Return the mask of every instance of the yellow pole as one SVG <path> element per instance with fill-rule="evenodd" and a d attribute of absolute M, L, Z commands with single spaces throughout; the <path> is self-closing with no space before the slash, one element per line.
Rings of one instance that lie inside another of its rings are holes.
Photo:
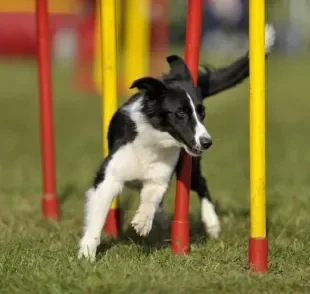
<path fill-rule="evenodd" d="M 250 26 L 250 48 L 249 52 L 250 62 L 250 145 L 250 215 L 251 223 L 250 228 L 249 251 L 249 264 L 250 268 L 259 273 L 263 273 L 267 271 L 268 263 L 268 240 L 266 234 L 266 195 L 265 191 L 266 187 L 265 170 L 265 29 L 265 1 L 259 0 L 250 0 L 249 12 Z"/>
<path fill-rule="evenodd" d="M 95 87 L 100 94 L 102 91 L 102 72 L 101 65 L 102 67 L 101 54 L 102 53 L 101 46 L 101 31 L 100 8 L 100 1 L 102 0 L 97 0 L 96 2 L 95 25 L 95 50 L 94 59 L 93 74 Z M 118 46 L 120 42 L 121 30 L 121 5 L 120 0 L 116 0 L 116 39 L 117 53 L 119 53 L 119 49 Z"/>
<path fill-rule="evenodd" d="M 125 25 L 124 58 L 124 88 L 130 93 L 129 87 L 135 79 L 140 78 L 149 74 L 149 41 L 150 30 L 149 21 L 150 18 L 149 13 L 149 0 L 126 0 Z"/>
<path fill-rule="evenodd" d="M 100 0 L 100 5 L 101 35 L 102 76 L 102 98 L 103 128 L 102 126 L 103 134 L 103 155 L 107 157 L 108 151 L 107 132 L 110 121 L 117 108 L 117 56 L 116 52 L 117 47 L 116 36 L 116 0 Z M 115 197 L 111 207 L 112 210 L 118 209 L 118 197 Z"/>
<path fill-rule="evenodd" d="M 117 49 L 117 53 L 121 52 L 119 46 L 121 42 L 121 37 L 122 19 L 121 1 L 122 0 L 116 0 L 116 37 Z"/>
<path fill-rule="evenodd" d="M 266 238 L 266 223 L 265 190 L 266 183 L 265 182 L 265 36 L 265 5 L 263 0 L 250 0 L 250 87 L 250 189 L 251 211 L 251 238 Z"/>

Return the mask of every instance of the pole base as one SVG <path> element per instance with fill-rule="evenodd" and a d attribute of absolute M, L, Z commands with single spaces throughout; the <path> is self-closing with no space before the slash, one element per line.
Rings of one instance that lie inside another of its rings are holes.
<path fill-rule="evenodd" d="M 189 227 L 189 222 L 187 221 L 172 221 L 171 232 L 171 240 L 172 238 L 171 249 L 173 254 L 180 254 L 185 255 L 189 254 L 190 250 L 190 246 Z"/>
<path fill-rule="evenodd" d="M 58 200 L 56 196 L 51 194 L 44 194 L 42 200 L 42 212 L 44 217 L 48 219 L 57 221 L 59 217 L 58 202 Z"/>
<path fill-rule="evenodd" d="M 117 239 L 119 235 L 120 229 L 119 223 L 120 217 L 120 213 L 119 208 L 115 209 L 110 209 L 108 214 L 107 217 L 104 229 L 105 234 L 109 237 L 115 239 Z"/>
<path fill-rule="evenodd" d="M 267 271 L 268 261 L 268 239 L 266 238 L 250 238 L 249 243 L 249 267 L 258 273 L 263 273 Z"/>

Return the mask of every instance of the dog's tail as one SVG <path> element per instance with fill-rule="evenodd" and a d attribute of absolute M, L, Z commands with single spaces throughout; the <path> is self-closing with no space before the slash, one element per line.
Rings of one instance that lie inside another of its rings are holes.
<path fill-rule="evenodd" d="M 204 99 L 223 91 L 233 87 L 239 84 L 246 79 L 249 75 L 249 57 L 248 53 L 243 56 L 229 65 L 221 68 L 215 69 L 209 66 L 202 66 L 205 70 L 199 72 L 198 81 L 198 85 L 201 91 L 201 94 Z M 266 59 L 275 42 L 275 32 L 273 26 L 269 24 L 266 24 L 265 29 L 265 45 Z"/>

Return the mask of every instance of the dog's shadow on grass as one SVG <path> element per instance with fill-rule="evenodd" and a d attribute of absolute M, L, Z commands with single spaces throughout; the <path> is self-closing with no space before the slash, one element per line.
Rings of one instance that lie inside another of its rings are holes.
<path fill-rule="evenodd" d="M 120 221 L 123 225 L 125 223 L 126 225 L 122 227 L 120 235 L 116 240 L 105 238 L 98 247 L 97 251 L 97 255 L 101 256 L 107 251 L 114 246 L 117 246 L 122 244 L 129 245 L 133 244 L 141 248 L 143 252 L 148 255 L 156 251 L 161 249 L 165 249 L 171 246 L 171 225 L 167 228 L 163 229 L 159 223 L 155 219 L 154 221 L 152 230 L 148 237 L 142 237 L 137 234 L 128 221 L 129 220 L 124 211 L 126 211 L 127 203 L 122 202 L 122 205 Z M 190 235 L 190 240 L 191 244 L 195 244 L 203 242 L 208 238 L 206 234 L 199 215 L 189 215 Z M 170 225 L 172 220 L 172 215 L 169 215 L 169 219 Z"/>
<path fill-rule="evenodd" d="M 141 248 L 143 252 L 148 255 L 153 253 L 153 252 L 161 249 L 165 249 L 171 246 L 171 225 L 168 228 L 164 229 L 154 220 L 152 231 L 148 237 L 139 237 L 130 224 L 128 217 L 124 211 L 128 210 L 129 202 L 122 202 L 121 219 L 122 224 L 126 223 L 127 225 L 123 226 L 119 238 L 116 240 L 106 239 L 98 246 L 97 254 L 102 255 L 108 250 L 114 246 L 117 246 L 123 244 L 129 245 L 133 244 Z M 208 237 L 205 231 L 205 229 L 201 221 L 199 212 L 195 215 L 189 214 L 190 236 L 190 244 L 200 244 L 208 242 Z M 219 202 L 215 204 L 217 214 L 221 220 L 225 217 L 234 217 L 239 222 L 250 221 L 250 208 L 235 209 L 231 208 L 226 209 L 221 206 Z M 270 222 L 267 216 L 267 236 L 270 228 Z M 273 207 L 268 204 L 268 210 L 272 212 Z M 171 224 L 173 215 L 169 215 L 169 220 Z"/>
<path fill-rule="evenodd" d="M 157 224 L 155 220 L 151 233 L 146 237 L 142 237 L 138 235 L 130 225 L 123 229 L 119 237 L 115 240 L 107 238 L 99 245 L 97 250 L 97 254 L 101 255 L 114 246 L 117 246 L 122 244 L 129 245 L 133 244 L 139 247 L 148 255 L 156 251 L 161 249 L 165 249 L 171 246 L 171 227 L 166 230 L 162 229 L 159 224 Z M 190 240 L 191 244 L 200 243 L 207 238 L 206 234 L 204 230 L 203 226 L 200 221 L 190 221 Z"/>

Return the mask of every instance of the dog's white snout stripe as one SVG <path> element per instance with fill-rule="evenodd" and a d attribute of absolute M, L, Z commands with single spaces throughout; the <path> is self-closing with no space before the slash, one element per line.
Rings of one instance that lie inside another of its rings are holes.
<path fill-rule="evenodd" d="M 211 137 L 204 125 L 199 121 L 197 113 L 192 99 L 190 95 L 186 92 L 186 94 L 189 100 L 193 111 L 193 115 L 196 123 L 195 130 L 195 139 L 196 145 L 201 146 L 200 142 L 200 138 L 203 137 L 210 139 L 211 139 Z"/>

